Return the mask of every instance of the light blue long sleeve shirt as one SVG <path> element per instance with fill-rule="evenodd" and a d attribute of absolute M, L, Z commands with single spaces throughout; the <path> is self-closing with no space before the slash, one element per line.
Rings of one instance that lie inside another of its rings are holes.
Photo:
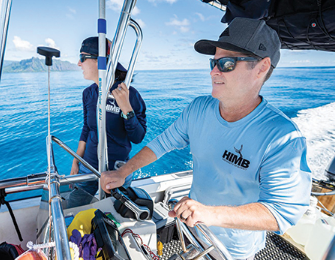
<path fill-rule="evenodd" d="M 189 145 L 193 159 L 193 181 L 189 197 L 206 205 L 217 206 L 238 206 L 256 202 L 262 203 L 273 215 L 277 221 L 280 231 L 275 233 L 282 234 L 299 220 L 309 204 L 311 185 L 311 179 L 310 170 L 306 161 L 306 146 L 305 139 L 301 134 L 296 125 L 280 111 L 272 106 L 263 98 L 261 103 L 247 116 L 235 122 L 227 122 L 221 116 L 219 110 L 219 101 L 210 96 L 204 96 L 195 99 L 182 113 L 176 121 L 158 137 L 147 145 L 154 152 L 157 158 L 174 149 L 181 149 Z M 265 231 L 255 231 L 224 228 L 212 225 L 211 230 L 221 241 L 235 258 L 248 258 L 264 248 L 266 235 Z"/>

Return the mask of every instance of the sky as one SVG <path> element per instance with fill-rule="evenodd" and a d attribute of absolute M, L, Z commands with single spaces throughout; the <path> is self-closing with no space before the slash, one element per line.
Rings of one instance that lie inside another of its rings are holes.
<path fill-rule="evenodd" d="M 224 12 L 198 0 L 138 0 L 131 17 L 140 24 L 143 32 L 143 41 L 136 68 L 138 70 L 191 69 L 209 69 L 209 56 L 196 53 L 193 46 L 196 41 L 202 39 L 216 40 L 226 26 L 220 22 Z M 99 16 L 99 0 L 12 0 L 12 10 L 8 32 L 5 60 L 13 60 L 17 61 L 39 56 L 36 52 L 37 46 L 46 46 L 56 48 L 61 51 L 61 60 L 66 60 L 74 63 L 78 63 L 79 51 L 82 42 L 85 38 L 97 35 L 97 20 Z M 335 53 L 316 51 L 294 51 L 282 50 L 279 67 L 331 66 L 335 66 Z M 113 39 L 123 1 L 119 0 L 106 0 L 107 37 Z M 120 60 L 126 67 L 129 62 L 135 43 L 135 32 L 129 27 Z"/>

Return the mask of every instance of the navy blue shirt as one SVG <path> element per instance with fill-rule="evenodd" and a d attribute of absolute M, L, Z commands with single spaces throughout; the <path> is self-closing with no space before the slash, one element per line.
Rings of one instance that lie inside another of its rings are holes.
<path fill-rule="evenodd" d="M 127 120 L 121 117 L 121 111 L 115 99 L 108 99 L 106 105 L 106 127 L 107 137 L 108 155 L 109 169 L 112 170 L 116 160 L 127 161 L 131 148 L 131 142 L 137 144 L 142 141 L 146 133 L 146 107 L 144 102 L 138 91 L 134 87 L 129 87 L 129 97 L 130 103 L 136 116 Z M 98 142 L 97 125 L 96 110 L 98 98 L 98 86 L 94 83 L 83 91 L 83 102 L 84 122 L 80 140 L 86 142 L 86 148 L 83 158 L 95 168 L 98 170 L 98 159 L 97 152 Z M 120 82 L 118 82 L 113 85 L 111 90 L 115 89 Z"/>

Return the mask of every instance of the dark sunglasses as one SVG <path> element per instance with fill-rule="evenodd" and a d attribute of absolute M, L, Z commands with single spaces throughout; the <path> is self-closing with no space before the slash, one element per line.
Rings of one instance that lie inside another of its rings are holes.
<path fill-rule="evenodd" d="M 210 66 L 212 71 L 216 65 L 220 71 L 223 72 L 229 72 L 234 70 L 236 65 L 236 62 L 239 61 L 257 61 L 261 60 L 253 57 L 221 57 L 223 58 L 215 59 L 210 59 Z"/>
<path fill-rule="evenodd" d="M 80 62 L 82 63 L 87 59 L 97 59 L 98 57 L 98 56 L 87 54 L 80 54 Z"/>

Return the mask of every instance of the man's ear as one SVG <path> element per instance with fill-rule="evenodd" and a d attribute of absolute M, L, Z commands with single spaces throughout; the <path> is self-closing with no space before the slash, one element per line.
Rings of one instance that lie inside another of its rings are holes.
<path fill-rule="evenodd" d="M 258 66 L 258 71 L 257 78 L 261 78 L 265 77 L 271 66 L 271 59 L 268 57 L 267 57 L 263 59 L 259 62 L 257 68 Z"/>

